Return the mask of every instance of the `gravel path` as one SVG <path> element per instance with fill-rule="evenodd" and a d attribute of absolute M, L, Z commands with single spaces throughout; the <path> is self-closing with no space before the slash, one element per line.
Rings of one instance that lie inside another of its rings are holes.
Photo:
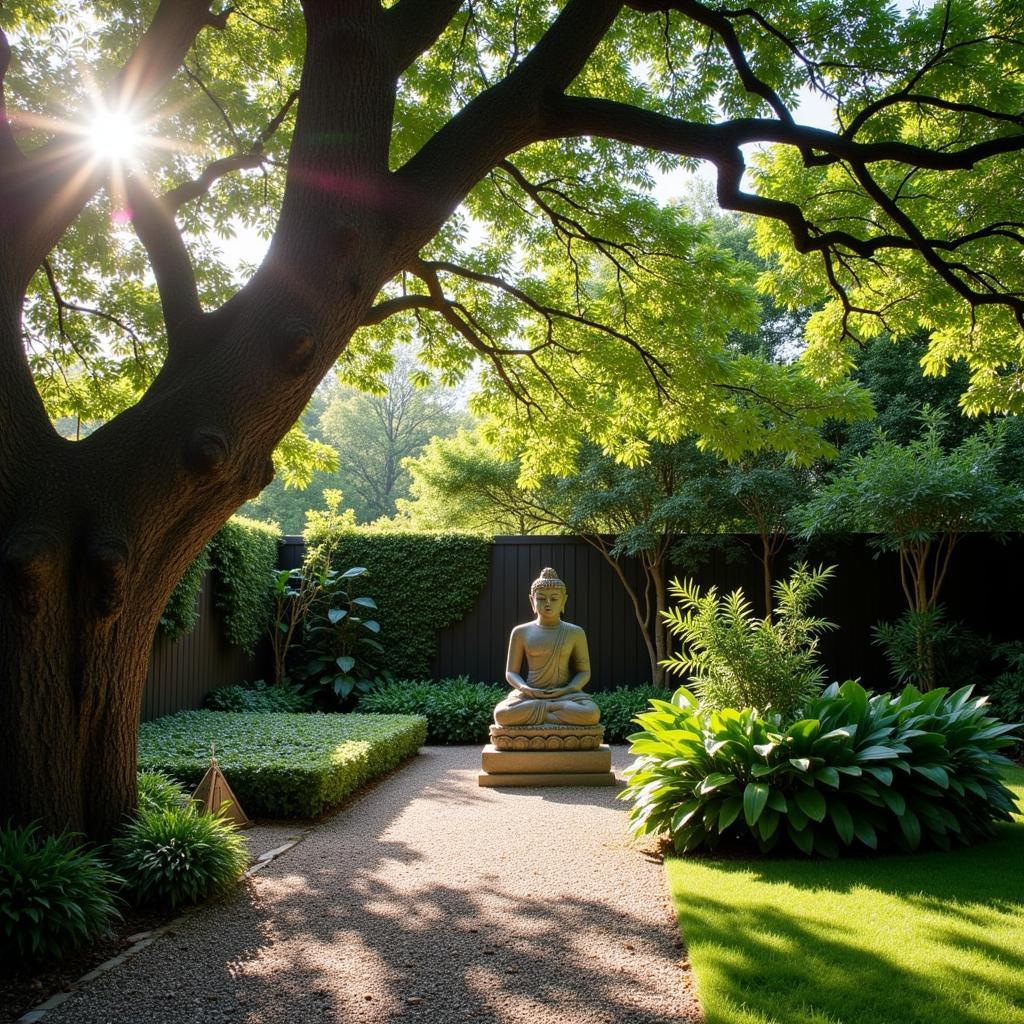
<path fill-rule="evenodd" d="M 698 1024 L 702 1020 L 675 927 L 661 863 L 625 838 L 625 805 L 615 800 L 615 788 L 492 789 L 477 787 L 479 748 L 431 748 L 340 813 L 317 826 L 304 840 L 252 878 L 232 898 L 197 910 L 180 929 L 161 938 L 119 967 L 96 980 L 46 1016 L 45 1024 L 218 1024 L 284 1024 L 360 1022 L 492 1022 L 496 1024 Z M 621 771 L 626 751 L 617 749 L 614 766 Z"/>

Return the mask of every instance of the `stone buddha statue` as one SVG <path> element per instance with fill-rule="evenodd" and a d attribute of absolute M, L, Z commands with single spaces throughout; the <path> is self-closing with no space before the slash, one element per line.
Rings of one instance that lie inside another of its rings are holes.
<path fill-rule="evenodd" d="M 567 598 L 566 585 L 552 568 L 545 568 L 531 586 L 530 599 L 536 618 L 532 621 L 515 626 L 510 637 L 505 678 L 513 689 L 511 694 L 497 705 L 494 712 L 494 721 L 497 726 L 555 727 L 560 726 L 596 726 L 600 719 L 600 710 L 592 698 L 581 692 L 591 677 L 589 655 L 585 633 L 582 627 L 560 620 Z M 528 669 L 526 679 L 521 673 L 525 659 Z"/>

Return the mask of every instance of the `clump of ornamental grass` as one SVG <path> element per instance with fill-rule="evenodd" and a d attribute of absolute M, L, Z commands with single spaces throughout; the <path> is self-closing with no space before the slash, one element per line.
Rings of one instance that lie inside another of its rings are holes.
<path fill-rule="evenodd" d="M 120 882 L 96 852 L 85 847 L 75 835 L 43 836 L 35 823 L 25 826 L 0 828 L 0 960 L 6 962 L 57 959 L 77 950 L 104 932 L 118 916 Z"/>
<path fill-rule="evenodd" d="M 114 842 L 112 848 L 115 869 L 123 877 L 128 896 L 135 905 L 158 905 L 173 908 L 194 904 L 229 891 L 243 874 L 248 864 L 248 855 L 242 838 L 233 823 L 218 814 L 201 813 L 193 803 L 183 807 L 140 809 L 137 816 Z"/>

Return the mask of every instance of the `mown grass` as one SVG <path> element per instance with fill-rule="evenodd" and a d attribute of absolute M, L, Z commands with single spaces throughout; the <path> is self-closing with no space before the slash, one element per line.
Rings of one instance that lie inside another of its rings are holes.
<path fill-rule="evenodd" d="M 668 860 L 670 882 L 708 1024 L 1024 1024 L 1024 817 L 1001 826 L 994 841 L 955 852 L 821 862 L 796 860 L 754 861 L 676 858 Z M 1024 769 L 1007 769 L 1007 780 L 1024 806 Z"/>

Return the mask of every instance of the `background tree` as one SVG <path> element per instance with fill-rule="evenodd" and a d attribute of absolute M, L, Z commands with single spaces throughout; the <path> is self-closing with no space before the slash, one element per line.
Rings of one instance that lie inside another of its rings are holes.
<path fill-rule="evenodd" d="M 382 390 L 369 394 L 352 387 L 339 386 L 333 391 L 318 421 L 319 432 L 338 452 L 338 468 L 346 501 L 355 510 L 358 522 L 368 522 L 395 514 L 397 500 L 407 496 L 411 476 L 402 461 L 420 454 L 432 437 L 445 437 L 454 432 L 460 420 L 454 393 L 423 379 L 411 354 L 405 351 L 381 380 Z"/>
<path fill-rule="evenodd" d="M 422 361 L 453 383 L 484 359 L 478 410 L 497 413 L 513 450 L 524 434 L 526 477 L 569 467 L 579 448 L 578 429 L 627 463 L 641 461 L 651 446 L 696 433 L 723 453 L 810 442 L 824 409 L 858 404 L 846 377 L 850 337 L 884 320 L 895 336 L 932 327 L 932 370 L 961 355 L 973 366 L 969 401 L 978 409 L 1022 403 L 1019 371 L 1024 308 L 1019 219 L 1024 85 L 1002 70 L 1019 66 L 1021 13 L 1015 3 L 950 1 L 902 15 L 879 0 L 718 10 L 692 0 L 569 0 L 559 5 L 447 0 L 248 2 L 243 12 L 193 0 L 75 4 L 45 0 L 0 11 L 0 381 L 0 650 L 1 818 L 110 835 L 134 801 L 137 716 L 153 632 L 173 584 L 228 515 L 270 481 L 273 453 L 341 353 L 348 350 L 379 376 L 381 354 L 414 324 Z M 729 360 L 724 343 L 751 286 L 713 239 L 649 198 L 651 153 L 666 168 L 701 159 L 714 165 L 718 203 L 776 224 L 761 242 L 781 251 L 775 298 L 813 306 L 826 285 L 839 297 L 809 321 L 813 345 L 790 372 L 744 357 Z M 81 370 L 104 425 L 75 443 L 52 429 Z M 271 238 L 260 264 L 236 274 L 219 251 L 219 237 L 237 223 Z M 835 104 L 836 130 L 800 125 L 791 104 L 803 85 Z M 746 189 L 744 146 L 774 144 Z M 787 410 L 766 432 L 763 410 Z"/>
<path fill-rule="evenodd" d="M 1019 484 L 1002 479 L 1000 456 L 1005 439 L 1006 423 L 992 423 L 948 451 L 941 445 L 945 419 L 935 410 L 925 412 L 924 428 L 919 437 L 902 446 L 880 434 L 870 449 L 855 458 L 796 513 L 806 536 L 825 533 L 875 533 L 870 543 L 878 552 L 895 551 L 898 555 L 900 582 L 910 612 L 909 627 L 916 639 L 917 676 L 927 689 L 935 684 L 934 647 L 929 631 L 953 554 L 964 533 L 1018 531 L 1024 521 L 1024 491 Z"/>
<path fill-rule="evenodd" d="M 473 428 L 461 427 L 453 436 L 432 438 L 420 455 L 406 459 L 404 465 L 410 476 L 409 497 L 397 500 L 398 520 L 410 530 L 428 532 L 449 530 L 484 534 L 488 536 L 563 533 L 567 528 L 534 502 L 534 491 L 520 485 L 521 466 L 519 460 L 502 456 L 488 440 L 483 429 L 478 425 Z"/>

